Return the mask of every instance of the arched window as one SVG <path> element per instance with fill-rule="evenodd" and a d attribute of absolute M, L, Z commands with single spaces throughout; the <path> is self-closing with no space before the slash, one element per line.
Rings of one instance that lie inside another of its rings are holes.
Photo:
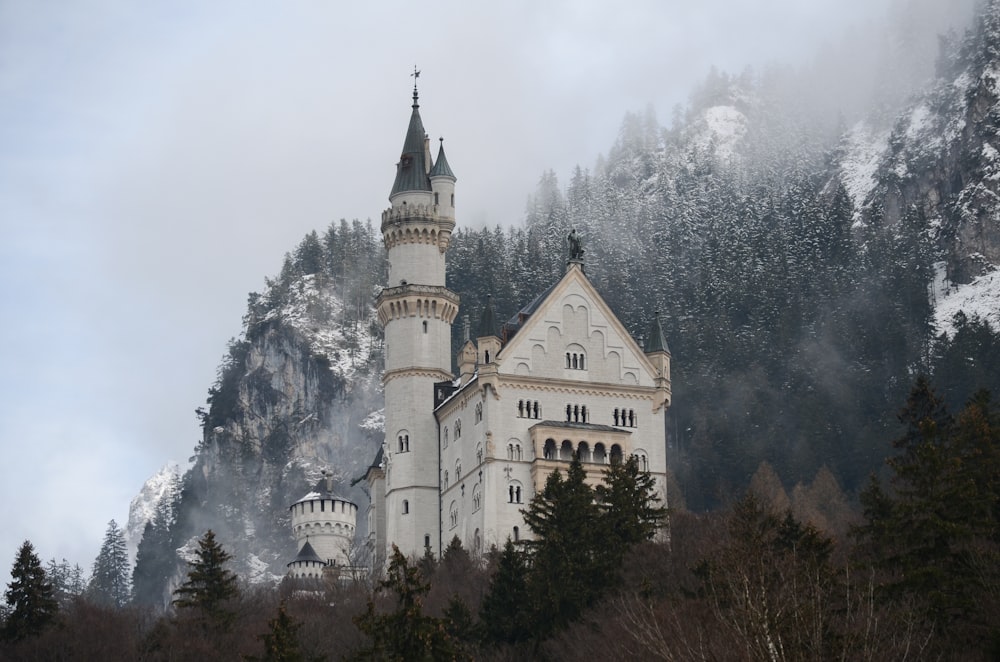
<path fill-rule="evenodd" d="M 556 444 L 554 440 L 550 438 L 545 441 L 543 452 L 543 458 L 552 460 L 556 459 Z"/>
<path fill-rule="evenodd" d="M 444 470 L 443 475 L 443 485 L 444 489 L 448 488 L 450 484 L 449 478 L 449 474 L 448 470 Z"/>
<path fill-rule="evenodd" d="M 617 444 L 614 444 L 611 449 L 610 458 L 610 462 L 613 464 L 620 464 L 623 458 L 623 454 L 621 446 Z"/>
<path fill-rule="evenodd" d="M 480 508 L 482 503 L 482 496 L 480 487 L 478 484 L 473 487 L 472 503 L 473 501 L 473 512 L 477 512 Z"/>
<path fill-rule="evenodd" d="M 443 433 L 443 447 L 446 448 L 448 447 L 449 439 L 449 431 L 447 427 L 445 427 Z"/>
<path fill-rule="evenodd" d="M 518 403 L 518 417 L 524 417 L 525 405 L 525 401 L 523 400 L 519 400 Z"/>
<path fill-rule="evenodd" d="M 483 407 L 482 403 L 477 403 L 475 410 L 475 421 L 477 424 L 482 421 L 483 413 Z"/>
<path fill-rule="evenodd" d="M 458 521 L 458 511 L 456 502 L 452 501 L 449 508 L 449 518 L 450 528 L 456 528 Z"/>
<path fill-rule="evenodd" d="M 462 473 L 461 468 L 461 460 L 456 460 L 455 471 L 456 476 L 456 481 L 460 481 Z"/>
<path fill-rule="evenodd" d="M 517 481 L 512 481 L 508 487 L 508 493 L 509 503 L 516 504 L 522 503 L 522 485 Z"/>
<path fill-rule="evenodd" d="M 476 455 L 476 465 L 482 464 L 483 460 L 483 449 L 481 444 L 477 446 Z"/>
<path fill-rule="evenodd" d="M 533 418 L 535 419 L 539 419 L 540 417 L 540 411 L 539 404 L 536 400 L 533 404 Z"/>
<path fill-rule="evenodd" d="M 572 442 L 568 440 L 564 440 L 561 445 L 559 459 L 567 461 L 571 461 L 573 458 L 573 447 Z"/>
<path fill-rule="evenodd" d="M 606 446 L 602 443 L 599 442 L 594 445 L 593 460 L 596 463 L 605 464 L 607 460 Z"/>
<path fill-rule="evenodd" d="M 513 541 L 516 542 L 519 540 L 519 527 L 515 526 L 513 528 Z"/>
<path fill-rule="evenodd" d="M 428 323 L 426 320 L 422 322 L 422 325 L 423 333 L 426 334 L 428 333 Z"/>
<path fill-rule="evenodd" d="M 454 428 L 455 428 L 455 439 L 458 440 L 461 436 L 461 420 L 456 420 Z"/>
<path fill-rule="evenodd" d="M 514 447 L 512 443 L 509 443 L 507 447 L 507 459 L 509 460 L 513 460 L 514 458 L 514 451 L 513 449 Z"/>
<path fill-rule="evenodd" d="M 409 501 L 404 499 L 402 503 L 402 514 L 409 514 Z"/>
<path fill-rule="evenodd" d="M 577 454 L 580 462 L 591 462 L 592 460 L 590 448 L 588 442 L 583 441 L 578 444 Z"/>

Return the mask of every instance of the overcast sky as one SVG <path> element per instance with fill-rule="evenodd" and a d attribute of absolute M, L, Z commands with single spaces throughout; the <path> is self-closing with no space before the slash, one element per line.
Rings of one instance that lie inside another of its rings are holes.
<path fill-rule="evenodd" d="M 30 538 L 43 560 L 65 557 L 89 570 L 109 519 L 126 523 L 129 502 L 149 476 L 171 459 L 185 464 L 200 436 L 193 409 L 203 404 L 228 339 L 238 334 L 248 292 L 260 290 L 305 233 L 341 218 L 380 219 L 408 122 L 413 65 L 420 67 L 421 114 L 431 138 L 444 137 L 450 164 L 458 178 L 458 225 L 516 224 L 541 172 L 552 167 L 565 183 L 574 164 L 587 167 L 612 145 L 624 114 L 654 106 L 662 123 L 713 65 L 724 71 L 807 60 L 821 45 L 883 14 L 890 0 L 716 0 L 444 2 L 177 2 L 0 0 L 0 377 L 0 565 L 9 570 L 19 543 Z"/>

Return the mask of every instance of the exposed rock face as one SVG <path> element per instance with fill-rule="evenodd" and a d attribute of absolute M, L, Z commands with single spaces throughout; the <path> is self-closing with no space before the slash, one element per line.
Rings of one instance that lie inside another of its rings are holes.
<path fill-rule="evenodd" d="M 909 214 L 917 214 L 947 265 L 948 280 L 961 285 L 1000 266 L 1000 222 L 997 209 L 1000 198 L 1000 158 L 996 129 L 1000 115 L 1000 72 L 993 52 L 1000 41 L 1000 17 L 995 4 L 985 10 L 966 39 L 943 52 L 936 84 L 926 93 L 918 97 L 906 112 L 900 115 L 890 133 L 876 174 L 877 184 L 864 201 L 866 218 L 890 227 L 896 226 Z"/>
<path fill-rule="evenodd" d="M 199 410 L 205 432 L 191 468 L 184 477 L 171 537 L 179 553 L 211 527 L 226 550 L 233 555 L 232 569 L 251 582 L 279 580 L 297 550 L 291 531 L 288 507 L 310 489 L 324 468 L 334 472 L 338 493 L 355 501 L 363 513 L 368 497 L 349 483 L 363 473 L 381 441 L 381 431 L 369 421 L 382 407 L 380 388 L 381 343 L 370 315 L 345 321 L 341 300 L 332 283 L 314 274 L 297 278 L 282 296 L 283 304 L 250 310 L 243 340 L 233 341 L 215 387 L 210 390 L 208 411 Z M 174 582 L 183 576 L 184 566 L 179 555 Z"/>

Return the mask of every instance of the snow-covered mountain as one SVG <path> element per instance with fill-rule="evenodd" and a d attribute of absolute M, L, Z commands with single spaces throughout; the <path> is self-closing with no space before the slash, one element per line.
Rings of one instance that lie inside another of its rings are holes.
<path fill-rule="evenodd" d="M 181 474 L 179 463 L 170 460 L 160 470 L 146 481 L 140 491 L 132 500 L 130 505 L 128 522 L 124 531 L 129 555 L 130 563 L 134 565 L 137 549 L 147 523 L 153 520 L 159 504 L 174 497 L 179 485 Z"/>

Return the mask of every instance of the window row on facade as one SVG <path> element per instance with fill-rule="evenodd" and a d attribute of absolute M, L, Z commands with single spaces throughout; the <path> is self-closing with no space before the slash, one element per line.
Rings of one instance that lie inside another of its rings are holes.
<path fill-rule="evenodd" d="M 526 400 L 519 400 L 518 405 L 518 418 L 541 419 L 541 409 L 538 401 Z"/>
<path fill-rule="evenodd" d="M 581 352 L 566 352 L 566 364 L 565 366 L 567 369 L 586 370 L 586 356 Z"/>
<path fill-rule="evenodd" d="M 355 527 L 347 524 L 333 524 L 328 522 L 323 524 L 312 524 L 299 525 L 295 528 L 297 532 L 304 532 L 308 535 L 328 535 L 332 534 L 341 535 L 353 535 Z"/>
<path fill-rule="evenodd" d="M 614 425 L 621 427 L 637 427 L 637 419 L 633 409 L 615 408 L 613 414 Z"/>

